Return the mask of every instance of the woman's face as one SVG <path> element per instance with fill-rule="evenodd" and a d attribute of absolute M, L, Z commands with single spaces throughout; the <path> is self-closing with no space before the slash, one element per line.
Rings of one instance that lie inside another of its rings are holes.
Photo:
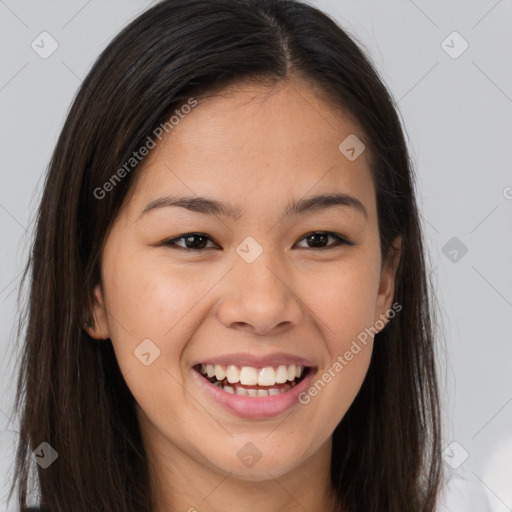
<path fill-rule="evenodd" d="M 367 372 L 373 345 L 371 327 L 383 328 L 382 318 L 391 306 L 396 264 L 381 266 L 376 200 L 366 152 L 354 136 L 364 139 L 360 129 L 304 82 L 292 81 L 270 89 L 262 85 L 239 84 L 201 102 L 187 114 L 151 152 L 107 238 L 101 262 L 101 283 L 96 288 L 95 326 L 88 331 L 95 338 L 110 338 L 124 378 L 137 403 L 137 412 L 146 445 L 164 461 L 188 460 L 207 468 L 251 480 L 261 480 L 290 473 L 316 454 L 329 457 L 331 434 L 355 398 Z"/>

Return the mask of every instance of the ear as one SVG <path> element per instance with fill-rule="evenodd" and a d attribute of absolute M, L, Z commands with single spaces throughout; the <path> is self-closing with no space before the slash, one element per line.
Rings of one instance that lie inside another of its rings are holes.
<path fill-rule="evenodd" d="M 386 314 L 391 308 L 395 289 L 395 276 L 400 260 L 401 254 L 402 240 L 401 236 L 397 236 L 391 246 L 387 256 L 382 265 L 381 274 L 375 310 L 374 324 L 376 324 L 378 320 L 385 320 Z"/>
<path fill-rule="evenodd" d="M 99 282 L 94 288 L 93 292 L 94 298 L 94 303 L 92 313 L 92 317 L 84 328 L 89 335 L 90 336 L 95 339 L 102 340 L 110 338 L 110 334 L 107 311 L 106 311 L 102 288 Z"/>

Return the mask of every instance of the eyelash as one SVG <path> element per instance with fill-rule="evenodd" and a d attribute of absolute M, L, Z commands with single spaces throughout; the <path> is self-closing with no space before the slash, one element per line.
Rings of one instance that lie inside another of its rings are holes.
<path fill-rule="evenodd" d="M 305 250 L 314 251 L 320 251 L 325 250 L 343 245 L 354 245 L 354 244 L 341 235 L 337 233 L 326 231 L 314 231 L 306 234 L 298 241 L 300 241 L 314 235 L 325 235 L 330 236 L 336 239 L 337 243 L 328 245 L 320 248 L 308 247 L 304 248 Z M 213 241 L 209 236 L 203 233 L 195 232 L 187 233 L 180 236 L 163 242 L 162 245 L 169 246 L 169 247 L 178 248 L 190 251 L 196 251 L 200 252 L 213 247 L 208 247 L 200 249 L 196 249 L 192 248 L 179 246 L 175 242 L 186 238 L 198 236 L 207 238 L 209 241 Z"/>

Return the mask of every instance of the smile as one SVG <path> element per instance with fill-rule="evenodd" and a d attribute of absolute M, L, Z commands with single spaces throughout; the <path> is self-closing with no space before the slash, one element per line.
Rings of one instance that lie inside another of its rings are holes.
<path fill-rule="evenodd" d="M 308 372 L 308 368 L 303 366 L 293 364 L 289 365 L 267 366 L 260 368 L 249 366 L 203 364 L 196 365 L 194 369 L 213 385 L 227 393 L 245 397 L 255 398 L 272 396 L 287 392 L 303 380 Z"/>

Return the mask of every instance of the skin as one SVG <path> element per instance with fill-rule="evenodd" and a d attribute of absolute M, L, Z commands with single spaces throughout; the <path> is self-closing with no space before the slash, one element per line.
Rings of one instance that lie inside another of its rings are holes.
<path fill-rule="evenodd" d="M 355 398 L 366 375 L 373 346 L 373 339 L 306 405 L 297 404 L 289 411 L 271 419 L 246 420 L 227 412 L 205 395 L 192 377 L 194 362 L 234 352 L 257 354 L 288 353 L 310 359 L 323 375 L 365 329 L 373 325 L 391 308 L 401 240 L 395 240 L 396 256 L 381 261 L 375 192 L 369 168 L 368 149 L 351 162 L 337 148 L 353 132 L 363 141 L 365 136 L 351 118 L 328 102 L 312 84 L 296 79 L 271 87 L 262 83 L 238 84 L 202 101 L 151 151 L 106 239 L 101 261 L 101 281 L 95 288 L 94 326 L 87 330 L 96 340 L 110 338 L 127 384 L 136 400 L 138 417 L 150 465 L 158 511 L 192 511 L 254 512 L 336 510 L 327 499 L 331 492 L 329 480 L 332 433 Z M 194 212 L 178 207 L 160 207 L 141 215 L 143 208 L 153 200 L 168 194 L 206 197 L 233 204 L 242 212 L 238 218 Z M 349 193 L 365 206 L 367 217 L 355 208 L 341 205 L 282 218 L 288 202 L 323 193 Z M 324 248 L 312 249 L 304 236 L 313 231 L 340 233 L 355 245 L 338 245 L 335 238 L 325 239 Z M 254 262 L 248 264 L 235 250 L 248 235 L 256 240 L 264 250 Z M 161 353 L 148 367 L 133 355 L 138 345 L 149 337 Z M 244 467 L 236 453 L 250 441 L 261 452 L 261 459 L 251 468 Z M 206 249 L 186 249 L 182 234 L 201 232 L 211 237 Z M 161 244 L 175 238 L 175 246 Z"/>

